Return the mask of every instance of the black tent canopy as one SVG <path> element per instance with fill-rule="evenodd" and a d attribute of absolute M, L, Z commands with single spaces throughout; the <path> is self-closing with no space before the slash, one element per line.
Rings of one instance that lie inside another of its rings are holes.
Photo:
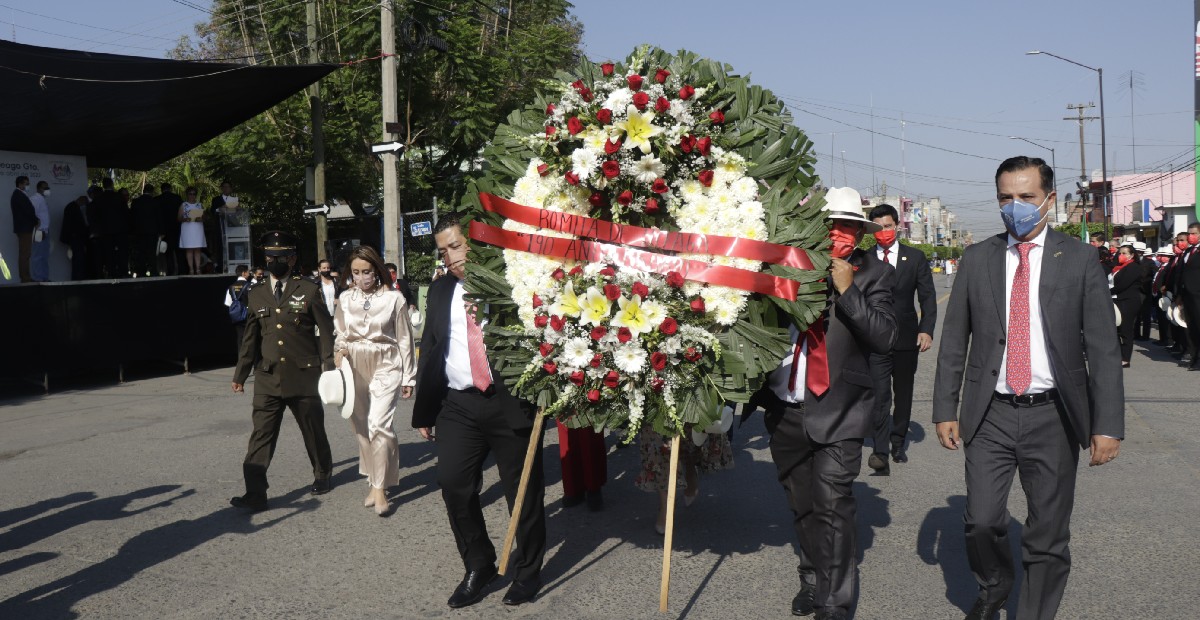
<path fill-rule="evenodd" d="M 158 59 L 47 48 L 0 41 L 0 150 L 86 156 L 89 166 L 146 170 L 195 147 L 257 115 L 338 68 L 331 64 L 279 66 L 231 64 Z"/>

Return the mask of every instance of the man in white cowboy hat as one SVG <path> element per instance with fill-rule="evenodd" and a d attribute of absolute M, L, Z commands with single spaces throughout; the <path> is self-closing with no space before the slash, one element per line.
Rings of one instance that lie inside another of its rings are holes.
<path fill-rule="evenodd" d="M 1142 272 L 1142 278 L 1139 285 L 1142 295 L 1142 303 L 1137 314 L 1134 331 L 1135 341 L 1149 341 L 1153 316 L 1153 311 L 1156 302 L 1151 293 L 1153 279 L 1158 267 L 1157 261 L 1151 257 L 1152 251 L 1144 241 L 1134 241 L 1132 245 L 1134 250 L 1136 259 Z"/>
<path fill-rule="evenodd" d="M 872 253 L 856 249 L 864 234 L 883 228 L 864 217 L 860 193 L 850 188 L 834 188 L 827 191 L 825 213 L 830 222 L 831 254 L 829 306 L 803 333 L 793 323 L 791 332 L 794 345 L 755 398 L 765 411 L 771 453 L 794 514 L 794 526 L 799 542 L 801 589 L 792 602 L 793 615 L 816 614 L 817 620 L 844 620 L 854 602 L 856 567 L 855 528 L 855 500 L 850 489 L 861 467 L 864 438 L 873 432 L 874 410 L 869 354 L 891 352 L 897 332 L 892 302 L 893 271 Z"/>

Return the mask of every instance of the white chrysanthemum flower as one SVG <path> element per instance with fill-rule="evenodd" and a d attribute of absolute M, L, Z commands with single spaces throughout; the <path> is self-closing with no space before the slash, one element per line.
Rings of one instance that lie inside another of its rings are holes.
<path fill-rule="evenodd" d="M 627 374 L 635 374 L 641 372 L 644 367 L 647 356 L 646 352 L 638 342 L 631 341 L 617 348 L 613 353 L 614 363 L 617 369 Z"/>
<path fill-rule="evenodd" d="M 713 209 L 719 212 L 732 212 L 738 207 L 738 203 L 733 196 L 731 192 L 728 191 L 724 185 L 719 186 L 714 183 L 708 194 Z"/>
<path fill-rule="evenodd" d="M 747 219 L 739 229 L 736 236 L 743 238 L 754 240 L 766 241 L 768 236 L 765 224 L 760 220 L 749 220 Z"/>
<path fill-rule="evenodd" d="M 675 335 L 662 340 L 658 346 L 658 350 L 668 356 L 676 356 L 682 348 L 681 338 L 677 335 Z"/>
<path fill-rule="evenodd" d="M 752 200 L 743 202 L 738 206 L 739 217 L 745 220 L 751 220 L 760 222 L 764 220 L 765 216 L 765 211 L 761 202 Z M 737 192 L 735 189 L 734 193 L 736 196 Z"/>
<path fill-rule="evenodd" d="M 633 92 L 627 88 L 620 88 L 611 92 L 601 105 L 601 107 L 608 109 L 616 115 L 623 113 L 632 102 Z"/>
<path fill-rule="evenodd" d="M 698 295 L 705 286 L 703 283 L 697 282 L 690 280 L 686 280 L 683 287 L 684 295 L 690 298 Z"/>
<path fill-rule="evenodd" d="M 636 161 L 633 168 L 633 173 L 637 180 L 643 183 L 651 184 L 658 178 L 662 177 L 666 171 L 666 167 L 661 160 L 650 155 L 645 155 Z"/>
<path fill-rule="evenodd" d="M 690 202 L 700 199 L 704 196 L 704 187 L 697 180 L 688 180 L 681 183 L 679 187 L 679 193 L 683 200 Z"/>
<path fill-rule="evenodd" d="M 730 183 L 730 190 L 737 201 L 742 202 L 755 201 L 758 196 L 758 186 L 756 181 L 752 178 L 744 176 Z"/>
<path fill-rule="evenodd" d="M 670 104 L 670 108 L 668 112 L 680 125 L 685 125 L 690 126 L 694 124 L 694 119 L 686 102 L 677 99 L 673 99 Z"/>
<path fill-rule="evenodd" d="M 582 139 L 584 147 L 599 152 L 603 151 L 606 143 L 609 137 L 607 132 L 596 127 L 592 127 L 579 135 Z"/>
<path fill-rule="evenodd" d="M 581 180 L 585 180 L 589 178 L 599 165 L 599 152 L 589 148 L 579 148 L 572 152 L 571 158 L 572 162 L 572 170 Z"/>
<path fill-rule="evenodd" d="M 559 357 L 566 365 L 578 368 L 586 367 L 590 362 L 593 356 L 593 352 L 590 348 L 590 341 L 586 338 L 577 338 L 567 340 L 564 345 Z"/>

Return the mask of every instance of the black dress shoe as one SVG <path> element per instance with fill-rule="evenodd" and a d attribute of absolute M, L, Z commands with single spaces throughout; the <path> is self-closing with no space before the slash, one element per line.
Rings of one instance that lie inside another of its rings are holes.
<path fill-rule="evenodd" d="M 815 588 L 814 586 L 802 581 L 802 585 L 800 590 L 793 600 L 791 610 L 793 615 L 798 616 L 807 616 L 814 613 L 814 604 Z"/>
<path fill-rule="evenodd" d="M 891 454 L 893 462 L 898 463 L 907 463 L 908 461 L 905 448 L 901 447 L 894 447 Z"/>
<path fill-rule="evenodd" d="M 322 495 L 331 492 L 331 482 L 329 478 L 318 478 L 314 480 L 311 489 L 311 495 Z"/>
<path fill-rule="evenodd" d="M 449 608 L 459 608 L 469 606 L 478 602 L 483 598 L 484 588 L 497 577 L 497 569 L 494 564 L 487 567 L 467 572 L 462 581 L 456 588 L 448 600 Z"/>
<path fill-rule="evenodd" d="M 580 495 L 576 495 L 570 496 L 565 495 L 562 500 L 562 506 L 565 508 L 573 507 L 582 504 L 584 500 L 584 496 Z"/>
<path fill-rule="evenodd" d="M 504 605 L 514 606 L 529 602 L 533 600 L 542 586 L 540 579 L 536 578 L 525 580 L 514 580 L 510 586 L 502 601 Z"/>
<path fill-rule="evenodd" d="M 1180 361 L 1180 365 L 1190 365 L 1193 361 L 1192 355 L 1186 353 L 1181 356 Z"/>
<path fill-rule="evenodd" d="M 873 452 L 869 458 L 867 463 L 870 468 L 875 470 L 876 474 L 881 476 L 890 475 L 890 467 L 887 458 L 887 453 L 883 453 Z"/>
<path fill-rule="evenodd" d="M 231 498 L 230 503 L 233 507 L 246 510 L 250 512 L 260 512 L 268 509 L 268 504 L 265 497 L 247 494 L 242 496 L 238 496 Z"/>
<path fill-rule="evenodd" d="M 999 611 L 1003 608 L 1006 601 L 1004 599 L 994 602 L 989 602 L 983 599 L 978 599 L 964 620 L 997 620 Z"/>
<path fill-rule="evenodd" d="M 585 496 L 587 505 L 590 511 L 595 512 L 604 511 L 604 502 L 601 490 L 596 491 L 588 491 Z"/>

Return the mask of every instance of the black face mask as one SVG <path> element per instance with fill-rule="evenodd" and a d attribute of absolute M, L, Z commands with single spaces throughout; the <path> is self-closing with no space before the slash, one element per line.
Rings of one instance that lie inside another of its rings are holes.
<path fill-rule="evenodd" d="M 331 271 L 325 270 L 327 271 L 320 271 L 319 273 L 322 278 L 329 279 L 331 276 Z"/>
<path fill-rule="evenodd" d="M 268 269 L 277 279 L 285 276 L 290 271 L 290 266 L 286 260 L 287 259 L 281 260 L 277 259 L 268 265 Z"/>

